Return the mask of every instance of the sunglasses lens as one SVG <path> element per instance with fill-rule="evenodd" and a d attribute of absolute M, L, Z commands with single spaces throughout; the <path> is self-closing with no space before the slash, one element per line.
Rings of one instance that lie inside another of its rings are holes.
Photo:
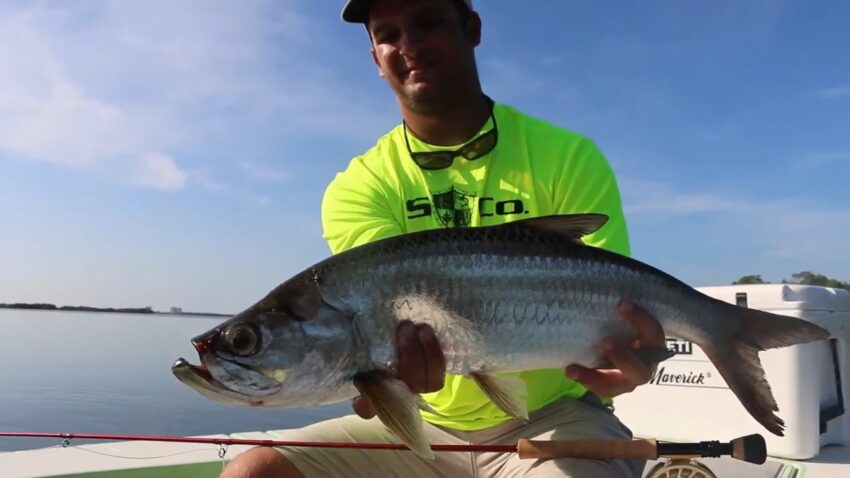
<path fill-rule="evenodd" d="M 448 167 L 452 164 L 453 158 L 453 154 L 450 152 L 442 153 L 444 152 L 428 152 L 424 153 L 413 153 L 412 156 L 418 166 L 424 169 L 433 170 L 443 169 Z"/>
<path fill-rule="evenodd" d="M 468 160 L 475 160 L 487 154 L 493 150 L 496 144 L 496 137 L 495 130 L 491 130 L 477 138 L 472 142 L 466 145 L 460 153 L 462 155 Z"/>
<path fill-rule="evenodd" d="M 412 152 L 407 133 L 407 124 L 404 122 L 404 137 L 408 152 L 411 157 L 420 168 L 428 170 L 438 170 L 447 168 L 451 166 L 456 156 L 461 156 L 467 160 L 475 160 L 484 156 L 491 152 L 496 147 L 498 135 L 496 123 L 496 119 L 491 110 L 491 116 L 493 123 L 493 128 L 456 151 L 449 151 Z"/>

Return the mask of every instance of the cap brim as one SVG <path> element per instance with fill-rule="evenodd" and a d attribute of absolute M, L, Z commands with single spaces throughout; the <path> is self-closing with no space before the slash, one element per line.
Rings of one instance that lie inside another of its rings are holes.
<path fill-rule="evenodd" d="M 367 24 L 369 19 L 369 11 L 371 6 L 372 0 L 348 0 L 343 8 L 341 16 L 343 21 L 351 23 L 358 23 Z M 472 3 L 471 0 L 464 0 L 464 5 L 471 11 L 473 11 Z"/>
<path fill-rule="evenodd" d="M 371 4 L 371 0 L 349 0 L 344 7 L 341 15 L 343 21 L 351 23 L 360 23 L 364 24 L 368 23 L 369 15 L 369 9 Z"/>

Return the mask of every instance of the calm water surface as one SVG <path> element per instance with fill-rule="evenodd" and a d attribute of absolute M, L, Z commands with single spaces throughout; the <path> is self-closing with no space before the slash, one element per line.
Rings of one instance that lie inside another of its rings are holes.
<path fill-rule="evenodd" d="M 197 355 L 189 342 L 190 338 L 213 327 L 225 319 L 153 315 L 61 312 L 0 309 L 0 431 L 19 431 L 182 435 L 212 434 L 297 427 L 350 412 L 348 403 L 311 409 L 287 410 L 264 408 L 244 408 L 221 405 L 203 397 L 178 381 L 171 373 L 170 367 L 175 359 L 182 356 L 197 364 Z M 0 438 L 0 452 L 57 445 L 59 440 Z"/>

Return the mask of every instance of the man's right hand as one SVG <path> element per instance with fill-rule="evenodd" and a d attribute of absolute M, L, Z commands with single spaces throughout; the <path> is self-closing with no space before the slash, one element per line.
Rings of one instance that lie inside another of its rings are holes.
<path fill-rule="evenodd" d="M 397 357 L 396 376 L 405 383 L 413 393 L 427 393 L 437 391 L 443 387 L 446 370 L 445 358 L 433 329 L 428 324 L 415 324 L 409 321 L 402 321 L 396 326 L 395 337 L 396 359 Z M 353 401 L 352 406 L 356 414 L 365 419 L 374 417 L 376 413 L 366 398 L 356 397 Z"/>

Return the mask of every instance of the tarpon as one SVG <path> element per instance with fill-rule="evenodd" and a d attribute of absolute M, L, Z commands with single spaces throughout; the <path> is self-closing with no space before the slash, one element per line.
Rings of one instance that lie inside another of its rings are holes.
<path fill-rule="evenodd" d="M 512 417 L 528 419 L 523 380 L 498 373 L 563 367 L 573 363 L 595 368 L 605 365 L 601 342 L 606 337 L 624 341 L 634 339 L 635 330 L 617 314 L 617 303 L 627 298 L 656 317 L 666 335 L 694 342 L 701 347 L 748 412 L 769 431 L 780 436 L 784 427 L 758 356 L 758 351 L 829 338 L 827 330 L 803 320 L 740 307 L 706 296 L 677 279 L 637 260 L 581 243 L 581 238 L 603 227 L 608 217 L 594 213 L 533 218 L 496 226 L 431 230 L 384 239 L 334 255 L 287 280 L 247 310 L 192 340 L 200 355 L 200 367 L 179 359 L 172 368 L 176 377 L 210 399 L 231 404 L 294 408 L 315 406 L 346 400 L 361 394 L 371 401 L 380 419 L 407 445 L 422 456 L 432 456 L 423 432 L 419 408 L 427 406 L 390 372 L 395 359 L 394 332 L 396 324 L 405 320 L 432 325 L 444 353 L 447 373 L 470 376 L 494 403 Z"/>

